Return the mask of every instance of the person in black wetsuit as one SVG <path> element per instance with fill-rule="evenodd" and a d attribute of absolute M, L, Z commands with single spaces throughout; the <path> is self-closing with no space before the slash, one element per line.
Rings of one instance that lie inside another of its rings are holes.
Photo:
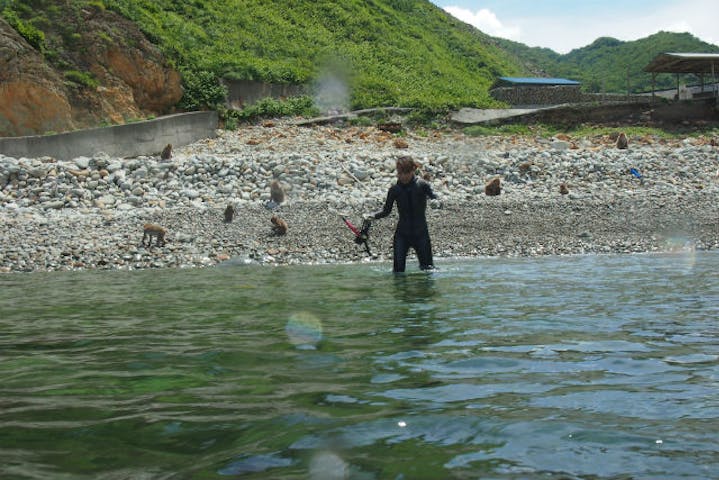
<path fill-rule="evenodd" d="M 387 196 L 383 209 L 369 216 L 370 218 L 379 219 L 389 215 L 396 201 L 399 217 L 393 240 L 393 255 L 394 261 L 393 272 L 405 272 L 406 258 L 410 247 L 414 248 L 419 261 L 419 265 L 422 270 L 433 269 L 432 248 L 425 213 L 428 198 L 433 199 L 437 198 L 429 183 L 415 175 L 418 164 L 410 157 L 405 157 L 398 158 L 396 165 L 398 182 L 390 187 Z"/>

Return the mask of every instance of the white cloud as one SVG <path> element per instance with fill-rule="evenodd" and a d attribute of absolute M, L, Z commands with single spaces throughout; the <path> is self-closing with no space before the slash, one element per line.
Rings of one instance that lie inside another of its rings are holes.
<path fill-rule="evenodd" d="M 504 25 L 493 12 L 487 9 L 481 9 L 475 12 L 464 8 L 453 6 L 448 6 L 443 9 L 448 13 L 460 20 L 473 26 L 483 32 L 489 35 L 508 39 L 518 41 L 522 31 L 517 27 Z"/>
<path fill-rule="evenodd" d="M 573 49 L 584 47 L 590 44 L 599 37 L 612 37 L 625 41 L 637 40 L 661 31 L 688 32 L 702 40 L 719 46 L 719 31 L 716 27 L 716 18 L 719 18 L 719 2 L 715 0 L 681 0 L 683 1 L 658 2 L 654 9 L 647 9 L 627 2 L 618 10 L 609 6 L 598 9 L 588 16 L 586 10 L 579 17 L 570 10 L 552 12 L 546 9 L 528 8 L 521 17 L 499 18 L 490 9 L 471 10 L 466 8 L 451 6 L 443 7 L 448 13 L 490 35 L 521 42 L 532 47 L 547 47 L 559 53 L 566 53 Z"/>
<path fill-rule="evenodd" d="M 688 32 L 704 41 L 715 45 L 719 45 L 719 33 L 716 27 L 716 20 L 719 16 L 719 3 L 714 0 L 686 0 L 683 2 L 672 5 L 658 11 L 656 15 L 657 30 L 662 30 L 676 32 Z"/>

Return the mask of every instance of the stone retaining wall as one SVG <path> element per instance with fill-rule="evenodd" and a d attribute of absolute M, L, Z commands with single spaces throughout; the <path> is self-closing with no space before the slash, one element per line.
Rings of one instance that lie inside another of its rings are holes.
<path fill-rule="evenodd" d="M 576 103 L 581 101 L 582 94 L 578 86 L 543 86 L 541 87 L 499 87 L 491 90 L 490 93 L 493 98 L 511 105 L 548 105 L 568 103 Z"/>
<path fill-rule="evenodd" d="M 176 147 L 189 144 L 201 139 L 215 137 L 218 124 L 218 113 L 213 111 L 176 114 L 129 124 L 81 130 L 53 135 L 0 138 L 0 154 L 17 158 L 34 158 L 48 156 L 61 160 L 69 160 L 82 156 L 92 156 L 101 151 L 113 157 L 131 157 L 159 153 L 168 143 Z"/>

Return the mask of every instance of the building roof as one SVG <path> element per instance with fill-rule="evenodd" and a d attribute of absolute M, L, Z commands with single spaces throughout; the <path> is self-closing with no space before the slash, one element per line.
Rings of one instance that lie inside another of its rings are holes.
<path fill-rule="evenodd" d="M 654 58 L 644 69 L 645 72 L 656 73 L 710 73 L 719 74 L 719 54 L 715 53 L 661 53 Z"/>
<path fill-rule="evenodd" d="M 580 82 L 561 78 L 526 77 L 499 77 L 497 84 L 524 85 L 546 86 L 569 85 L 569 86 L 580 85 Z"/>

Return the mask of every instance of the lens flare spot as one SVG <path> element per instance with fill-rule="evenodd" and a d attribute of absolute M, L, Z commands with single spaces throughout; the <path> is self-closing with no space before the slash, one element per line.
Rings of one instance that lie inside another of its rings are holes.
<path fill-rule="evenodd" d="M 686 273 L 691 273 L 695 267 L 696 259 L 696 246 L 694 242 L 682 236 L 675 236 L 667 239 L 666 246 L 666 251 L 674 255 L 681 260 L 681 266 Z"/>
<path fill-rule="evenodd" d="M 311 313 L 305 312 L 299 312 L 292 315 L 288 321 L 285 330 L 291 343 L 301 348 L 315 348 L 318 343 L 322 340 L 322 325 L 319 319 Z"/>
<path fill-rule="evenodd" d="M 336 454 L 331 452 L 320 452 L 313 457 L 310 464 L 310 478 L 314 480 L 344 480 L 349 478 L 349 468 L 345 461 Z"/>

